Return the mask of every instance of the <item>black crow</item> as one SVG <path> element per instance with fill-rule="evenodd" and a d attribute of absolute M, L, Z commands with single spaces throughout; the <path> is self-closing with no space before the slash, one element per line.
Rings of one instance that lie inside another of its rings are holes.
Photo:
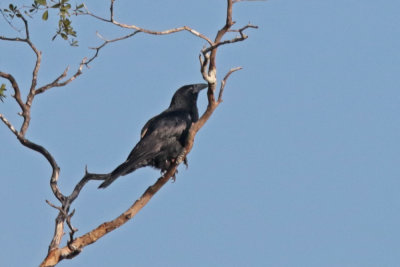
<path fill-rule="evenodd" d="M 188 133 L 192 123 L 197 121 L 199 117 L 197 105 L 197 100 L 200 90 L 207 88 L 208 84 L 194 84 L 190 85 L 186 85 L 178 89 L 173 96 L 169 107 L 164 111 L 158 115 L 150 119 L 144 126 L 141 132 L 141 138 L 129 155 L 126 161 L 113 170 L 98 188 L 105 188 L 110 185 L 113 181 L 119 177 L 130 173 L 141 167 L 150 166 L 159 169 L 163 172 L 167 171 L 173 162 L 178 161 L 179 163 L 183 160 L 184 150 L 188 137 Z"/>

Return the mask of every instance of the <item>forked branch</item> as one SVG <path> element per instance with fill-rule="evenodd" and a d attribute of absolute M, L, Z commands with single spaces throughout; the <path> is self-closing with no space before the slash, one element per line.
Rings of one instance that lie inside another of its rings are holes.
<path fill-rule="evenodd" d="M 153 35 L 166 35 L 175 33 L 183 31 L 187 31 L 196 36 L 205 40 L 210 44 L 212 44 L 212 41 L 208 37 L 203 34 L 192 28 L 187 26 L 183 26 L 175 28 L 159 31 L 151 30 L 140 27 L 136 25 L 130 24 L 121 23 L 115 20 L 114 17 L 114 6 L 115 0 L 111 0 L 110 3 L 110 19 L 107 19 L 94 14 L 85 6 L 85 12 L 77 14 L 78 15 L 88 15 L 102 21 L 111 23 L 119 27 L 129 29 L 133 29 L 133 30 Z"/>

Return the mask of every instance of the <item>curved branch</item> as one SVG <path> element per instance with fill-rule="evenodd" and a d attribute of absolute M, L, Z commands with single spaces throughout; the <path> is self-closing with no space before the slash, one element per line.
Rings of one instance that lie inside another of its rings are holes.
<path fill-rule="evenodd" d="M 44 147 L 30 141 L 24 137 L 20 135 L 17 137 L 21 144 L 43 155 L 52 167 L 53 171 L 50 182 L 51 188 L 53 192 L 53 193 L 60 202 L 64 201 L 65 197 L 60 191 L 57 184 L 60 169 L 57 163 L 54 158 Z"/>
<path fill-rule="evenodd" d="M 242 67 L 238 67 L 230 69 L 221 82 L 221 86 L 219 92 L 218 99 L 218 103 L 221 103 L 223 101 L 222 98 L 224 90 L 227 80 L 232 73 L 234 72 L 242 69 Z"/>
<path fill-rule="evenodd" d="M 0 77 L 1 77 L 8 80 L 10 83 L 14 91 L 13 97 L 16 101 L 20 107 L 23 112 L 26 107 L 22 100 L 21 97 L 20 89 L 18 84 L 14 77 L 10 74 L 0 71 Z"/>
<path fill-rule="evenodd" d="M 88 15 L 102 21 L 111 23 L 119 27 L 128 29 L 132 29 L 141 32 L 153 35 L 166 35 L 175 33 L 183 31 L 187 31 L 196 36 L 203 39 L 209 43 L 211 45 L 213 44 L 212 40 L 203 34 L 192 28 L 187 26 L 183 26 L 175 28 L 159 31 L 151 30 L 147 29 L 131 24 L 127 24 L 121 23 L 115 20 L 114 17 L 114 4 L 115 0 L 111 0 L 110 13 L 110 19 L 106 19 L 102 17 L 96 15 L 90 12 L 86 6 L 85 5 L 86 12 L 76 15 Z"/>
<path fill-rule="evenodd" d="M 104 43 L 101 45 L 97 47 L 91 48 L 95 50 L 96 50 L 95 54 L 84 64 L 87 65 L 91 62 L 98 56 L 100 49 L 101 49 L 108 44 L 114 42 L 122 40 L 127 39 L 135 35 L 141 31 L 139 31 L 137 30 L 130 34 L 117 38 L 109 40 L 105 39 L 98 33 L 97 34 L 100 38 L 104 40 Z"/>
<path fill-rule="evenodd" d="M 88 63 L 84 57 L 80 64 L 78 69 L 75 73 L 75 74 L 65 81 L 60 83 L 60 81 L 66 77 L 68 73 L 69 67 L 66 68 L 63 73 L 52 82 L 39 88 L 35 90 L 34 91 L 34 95 L 37 95 L 42 93 L 54 87 L 62 87 L 68 84 L 74 80 L 80 75 L 82 74 L 82 72 L 83 66 L 87 64 Z"/>
<path fill-rule="evenodd" d="M 26 42 L 36 55 L 35 65 L 32 72 L 32 78 L 31 83 L 27 97 L 26 102 L 22 100 L 19 86 L 14 77 L 10 74 L 0 71 L 0 77 L 8 80 L 11 84 L 14 90 L 13 96 L 23 112 L 20 113 L 24 119 L 19 131 L 0 113 L 0 118 L 6 125 L 16 136 L 20 143 L 28 148 L 40 153 L 44 156 L 49 163 L 52 169 L 52 173 L 50 181 L 50 186 L 55 197 L 60 201 L 62 205 L 59 209 L 59 213 L 56 219 L 55 230 L 53 238 L 50 244 L 49 249 L 59 248 L 63 234 L 65 220 L 73 232 L 73 230 L 70 221 L 72 214 L 68 214 L 71 202 L 70 200 L 76 198 L 76 195 L 70 198 L 63 195 L 58 187 L 58 181 L 60 169 L 52 155 L 43 147 L 25 138 L 25 135 L 29 127 L 30 119 L 31 119 L 30 114 L 32 103 L 36 94 L 40 94 L 53 87 L 60 86 L 64 86 L 72 81 L 82 73 L 82 69 L 87 59 L 83 59 L 76 73 L 67 80 L 63 82 L 59 82 L 67 75 L 68 68 L 58 77 L 52 82 L 36 90 L 38 73 L 40 68 L 42 58 L 41 53 L 31 41 L 29 31 L 28 22 L 22 14 L 18 13 L 18 17 L 23 21 L 25 29 L 26 38 L 11 38 L 0 36 L 0 40 Z M 80 192 L 75 191 L 76 194 Z"/>
<path fill-rule="evenodd" d="M 118 228 L 134 217 L 167 182 L 176 172 L 177 165 L 175 163 L 167 172 L 164 176 L 160 177 L 155 184 L 147 188 L 140 198 L 135 201 L 132 206 L 119 216 L 113 220 L 102 224 L 93 230 L 77 238 L 61 249 L 55 249 L 50 252 L 40 266 L 42 267 L 47 266 L 54 266 L 60 261 L 67 258 L 69 259 L 75 257 L 81 252 L 83 248 L 95 242 L 108 233 Z"/>

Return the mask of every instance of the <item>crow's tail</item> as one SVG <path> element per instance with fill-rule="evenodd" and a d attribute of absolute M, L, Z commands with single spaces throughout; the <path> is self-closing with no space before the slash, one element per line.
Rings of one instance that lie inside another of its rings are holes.
<path fill-rule="evenodd" d="M 128 160 L 126 161 L 120 165 L 108 175 L 110 176 L 106 178 L 103 183 L 100 184 L 98 188 L 103 188 L 103 189 L 107 187 L 118 178 L 123 175 L 133 172 L 135 170 L 140 167 L 131 166 L 135 164 L 133 164 Z"/>

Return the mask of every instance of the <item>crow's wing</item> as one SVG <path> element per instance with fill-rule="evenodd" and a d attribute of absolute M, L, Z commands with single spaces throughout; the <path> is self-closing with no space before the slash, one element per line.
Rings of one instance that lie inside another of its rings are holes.
<path fill-rule="evenodd" d="M 143 127 L 141 131 L 140 139 L 141 138 L 143 138 L 147 131 L 149 126 L 159 115 L 155 117 L 154 117 L 148 121 L 147 122 Z"/>
<path fill-rule="evenodd" d="M 168 153 L 174 152 L 177 147 L 183 147 L 187 137 L 187 133 L 191 125 L 191 118 L 189 114 L 184 112 L 165 112 L 148 121 L 142 131 L 142 138 L 133 149 L 125 162 L 124 162 L 111 172 L 109 176 L 98 188 L 105 188 L 120 176 L 128 174 L 139 168 L 146 166 L 151 165 L 155 158 L 160 155 L 166 155 L 170 156 Z"/>
<path fill-rule="evenodd" d="M 176 111 L 174 112 L 165 112 L 153 118 L 146 123 L 142 130 L 142 137 L 138 144 L 134 148 L 128 156 L 127 161 L 131 160 L 134 162 L 140 162 L 152 159 L 155 156 L 173 143 L 178 141 L 183 147 L 185 144 L 186 136 L 191 124 L 191 118 L 188 113 Z"/>

